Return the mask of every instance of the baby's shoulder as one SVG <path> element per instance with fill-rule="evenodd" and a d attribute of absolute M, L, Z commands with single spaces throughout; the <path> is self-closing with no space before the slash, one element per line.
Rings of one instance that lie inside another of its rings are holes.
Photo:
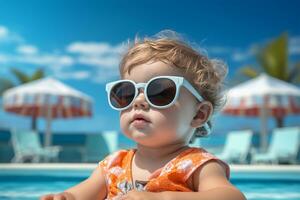
<path fill-rule="evenodd" d="M 212 154 L 205 150 L 206 149 L 196 147 L 192 147 L 190 148 L 178 157 L 178 159 L 176 159 L 177 162 L 183 160 L 190 160 L 194 162 L 192 163 L 199 164 L 199 162 L 204 162 L 208 160 L 215 159 L 217 158 Z"/>
<path fill-rule="evenodd" d="M 192 147 L 185 152 L 172 162 L 170 163 L 174 169 L 175 170 L 180 172 L 183 173 L 183 179 L 184 181 L 188 179 L 197 171 L 201 171 L 202 168 L 206 165 L 210 163 L 217 163 L 222 165 L 225 169 L 227 175 L 229 178 L 229 166 L 224 162 L 212 154 L 201 148 Z"/>
<path fill-rule="evenodd" d="M 210 153 L 204 149 L 200 148 L 193 148 L 193 153 L 190 154 L 191 157 L 194 158 L 197 167 L 198 168 L 194 170 L 194 172 L 197 171 L 198 173 L 204 169 L 207 171 L 207 170 L 212 171 L 218 171 L 214 169 L 220 169 L 221 166 L 222 170 L 220 171 L 224 171 L 227 178 L 229 178 L 230 173 L 230 169 L 228 164 L 211 153 Z"/>

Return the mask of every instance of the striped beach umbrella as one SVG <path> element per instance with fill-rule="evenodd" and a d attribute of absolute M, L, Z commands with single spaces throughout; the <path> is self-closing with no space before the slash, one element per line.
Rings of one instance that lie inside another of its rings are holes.
<path fill-rule="evenodd" d="M 300 114 L 300 89 L 294 85 L 288 83 L 269 76 L 265 74 L 261 74 L 261 75 L 255 78 L 238 85 L 230 89 L 227 93 L 227 101 L 222 111 L 224 113 L 229 115 L 246 116 L 260 117 L 261 121 L 261 148 L 266 150 L 267 144 L 267 120 L 268 116 L 274 116 L 272 117 L 282 118 L 285 116 L 293 114 Z"/>
<path fill-rule="evenodd" d="M 37 117 L 41 117 L 46 119 L 47 123 L 45 139 L 45 146 L 51 146 L 51 123 L 53 119 L 60 118 L 68 118 L 90 116 L 92 115 L 92 99 L 88 96 L 79 91 L 72 88 L 66 85 L 59 81 L 52 78 L 45 78 L 25 84 L 12 88 L 4 92 L 3 97 L 3 105 L 5 111 L 25 116 Z"/>

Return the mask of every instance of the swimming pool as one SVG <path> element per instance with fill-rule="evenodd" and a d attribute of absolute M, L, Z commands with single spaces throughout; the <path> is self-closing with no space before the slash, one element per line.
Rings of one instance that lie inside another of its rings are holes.
<path fill-rule="evenodd" d="M 72 186 L 88 177 L 91 172 L 94 166 L 82 167 L 62 168 L 58 167 L 52 168 L 43 167 L 31 168 L 33 167 L 24 168 L 20 167 L 12 168 L 8 167 L 4 168 L 0 168 L 0 200 L 30 200 L 37 199 L 43 194 L 60 192 L 68 187 Z M 250 167 L 239 167 L 235 168 L 232 168 L 231 178 L 231 182 L 242 191 L 249 200 L 273 200 L 277 199 L 288 200 L 300 200 L 300 172 L 299 167 L 290 168 L 290 167 L 277 168 L 271 167 L 260 167 L 256 168 Z"/>

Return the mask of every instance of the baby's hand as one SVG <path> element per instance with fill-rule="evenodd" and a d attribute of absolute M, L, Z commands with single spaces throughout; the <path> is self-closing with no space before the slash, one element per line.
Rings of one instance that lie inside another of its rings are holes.
<path fill-rule="evenodd" d="M 131 190 L 126 194 L 122 196 L 119 196 L 115 199 L 118 200 L 158 200 L 162 199 L 161 193 L 155 192 L 149 192 L 141 191 Z"/>
<path fill-rule="evenodd" d="M 70 193 L 64 192 L 62 193 L 56 194 L 52 194 L 46 195 L 41 197 L 40 200 L 75 200 L 75 198 Z"/>

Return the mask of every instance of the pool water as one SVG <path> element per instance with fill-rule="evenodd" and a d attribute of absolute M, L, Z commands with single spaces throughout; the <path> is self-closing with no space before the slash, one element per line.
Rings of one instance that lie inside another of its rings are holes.
<path fill-rule="evenodd" d="M 234 183 L 236 182 L 232 181 L 235 186 L 240 189 L 249 200 L 273 200 L 277 199 L 284 200 L 300 200 L 300 182 L 258 182 L 260 181 L 254 182 L 249 182 L 249 183 L 242 181 L 244 182 L 240 182 Z"/>
<path fill-rule="evenodd" d="M 75 185 L 78 181 L 70 181 L 66 182 L 60 181 L 48 182 L 26 182 L 28 183 L 20 182 L 11 182 L 5 183 L 1 181 L 0 186 L 0 200 L 32 200 L 37 199 L 44 194 L 61 192 L 63 190 Z M 267 183 L 269 184 L 261 183 L 235 183 L 236 187 L 237 187 L 244 193 L 248 200 L 272 200 L 276 199 L 289 200 L 299 200 L 300 198 L 299 183 L 293 182 L 295 183 Z"/>
<path fill-rule="evenodd" d="M 78 183 L 83 180 L 88 176 L 89 172 L 79 173 L 73 172 L 72 175 L 67 173 L 67 175 L 61 171 L 57 173 L 49 173 L 51 175 L 45 175 L 47 173 L 43 172 L 44 176 L 38 172 L 31 174 L 32 173 L 27 174 L 25 173 L 21 176 L 17 176 L 10 173 L 3 173 L 3 170 L 0 174 L 0 200 L 30 200 L 39 199 L 40 196 L 50 193 L 58 193 Z M 261 175 L 255 178 L 250 176 L 247 179 L 247 174 L 243 174 L 243 176 L 232 176 L 231 182 L 244 193 L 248 200 L 296 200 L 300 200 L 300 183 L 299 174 L 295 174 L 294 179 L 269 179 L 271 178 L 264 179 Z M 284 178 L 289 176 L 280 176 Z M 77 176 L 73 175 L 77 173 Z"/>

